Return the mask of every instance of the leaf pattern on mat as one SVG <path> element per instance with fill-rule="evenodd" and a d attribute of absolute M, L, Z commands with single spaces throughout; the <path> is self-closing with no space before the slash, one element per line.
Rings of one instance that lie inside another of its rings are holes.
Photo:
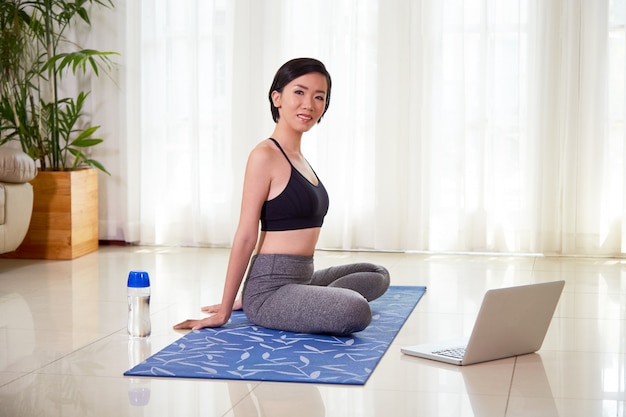
<path fill-rule="evenodd" d="M 267 329 L 251 324 L 240 310 L 233 312 L 230 322 L 224 327 L 191 332 L 125 373 L 128 376 L 234 379 L 287 382 L 306 382 L 361 385 L 365 383 L 412 311 L 425 292 L 425 287 L 408 287 L 392 286 L 385 295 L 371 303 L 373 318 L 368 328 L 349 337 L 303 334 Z"/>

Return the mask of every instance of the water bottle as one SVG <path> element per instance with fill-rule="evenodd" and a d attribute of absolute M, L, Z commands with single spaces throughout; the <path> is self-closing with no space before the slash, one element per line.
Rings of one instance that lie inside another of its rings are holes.
<path fill-rule="evenodd" d="M 150 282 L 148 273 L 144 271 L 130 271 L 127 284 L 128 312 L 128 333 L 130 337 L 148 337 L 151 333 L 150 308 Z"/>

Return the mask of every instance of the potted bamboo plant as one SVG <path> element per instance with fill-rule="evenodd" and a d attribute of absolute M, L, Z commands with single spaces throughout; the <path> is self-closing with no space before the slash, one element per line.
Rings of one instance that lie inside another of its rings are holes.
<path fill-rule="evenodd" d="M 1 0 L 0 6 L 0 145 L 10 141 L 19 141 L 23 150 L 37 162 L 39 173 L 33 182 L 34 202 L 31 226 L 23 243 L 12 255 L 18 257 L 55 259 L 71 259 L 96 250 L 98 246 L 98 205 L 97 170 L 109 174 L 103 165 L 89 156 L 90 149 L 103 141 L 95 135 L 100 126 L 92 126 L 84 109 L 90 93 L 82 88 L 89 76 L 98 76 L 112 67 L 110 57 L 116 53 L 81 48 L 71 37 L 91 24 L 90 15 L 92 6 L 113 7 L 112 0 Z"/>

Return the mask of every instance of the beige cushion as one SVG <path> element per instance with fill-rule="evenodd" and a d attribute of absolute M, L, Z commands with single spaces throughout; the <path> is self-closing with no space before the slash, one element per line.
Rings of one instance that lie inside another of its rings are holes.
<path fill-rule="evenodd" d="M 8 146 L 0 146 L 0 182 L 19 183 L 30 182 L 37 174 L 35 163 L 33 159 L 19 149 Z"/>
<path fill-rule="evenodd" d="M 33 191 L 31 183 L 15 184 L 10 184 L 6 183 L 2 186 L 5 198 L 4 211 L 4 224 L 0 226 L 0 253 L 3 253 L 15 250 L 21 244 L 25 237 L 28 230 L 31 218 L 33 206 Z"/>
<path fill-rule="evenodd" d="M 3 184 L 0 184 L 0 225 L 3 225 L 5 222 L 5 201 L 6 197 L 5 188 Z"/>

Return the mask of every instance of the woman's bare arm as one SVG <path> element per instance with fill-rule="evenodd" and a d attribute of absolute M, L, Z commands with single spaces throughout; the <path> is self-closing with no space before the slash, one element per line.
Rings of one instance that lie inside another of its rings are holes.
<path fill-rule="evenodd" d="M 218 327 L 224 325 L 229 319 L 233 308 L 239 307 L 235 301 L 249 262 L 257 242 L 259 230 L 259 221 L 261 209 L 268 196 L 271 182 L 271 173 L 268 169 L 268 159 L 272 155 L 263 147 L 257 147 L 250 155 L 246 169 L 239 224 L 234 238 L 229 260 L 221 304 L 202 309 L 206 312 L 215 313 L 211 316 L 201 319 L 189 319 L 174 326 L 175 329 L 198 329 L 206 327 Z"/>

